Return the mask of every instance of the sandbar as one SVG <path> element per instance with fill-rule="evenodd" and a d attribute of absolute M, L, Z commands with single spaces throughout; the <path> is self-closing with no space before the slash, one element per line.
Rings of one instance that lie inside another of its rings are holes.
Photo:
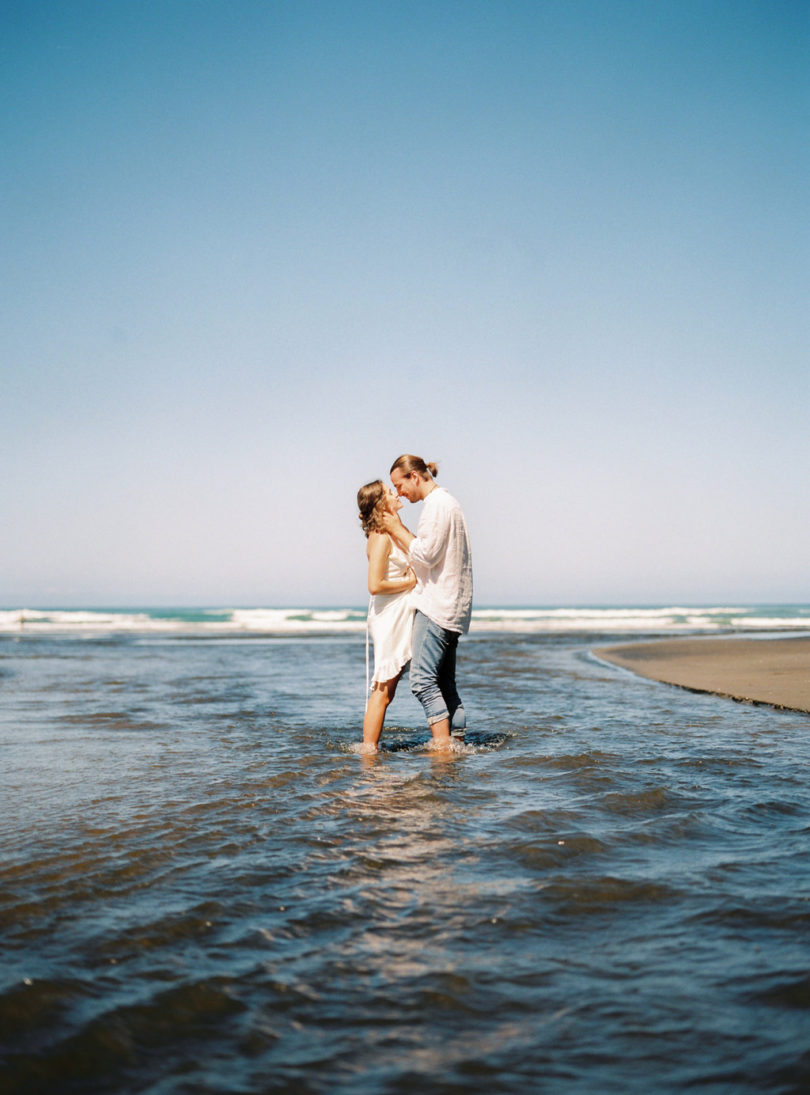
<path fill-rule="evenodd" d="M 599 657 L 644 677 L 697 692 L 706 692 L 743 702 L 768 705 L 776 708 L 810 713 L 810 636 L 786 638 L 739 638 L 730 636 L 719 638 L 679 638 L 672 640 L 641 642 L 596 649 L 594 653 Z"/>

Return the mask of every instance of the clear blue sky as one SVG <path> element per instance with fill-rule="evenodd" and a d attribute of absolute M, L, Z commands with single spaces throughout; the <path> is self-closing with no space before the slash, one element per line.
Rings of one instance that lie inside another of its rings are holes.
<path fill-rule="evenodd" d="M 440 480 L 463 502 L 472 531 L 478 604 L 810 601 L 810 332 L 810 5 L 804 2 L 574 0 L 542 2 L 240 2 L 236 0 L 6 0 L 2 7 L 0 205 L 0 437 L 0 603 L 10 606 L 101 604 L 361 604 L 365 598 L 364 542 L 356 522 L 355 491 L 407 450 L 441 462 Z"/>

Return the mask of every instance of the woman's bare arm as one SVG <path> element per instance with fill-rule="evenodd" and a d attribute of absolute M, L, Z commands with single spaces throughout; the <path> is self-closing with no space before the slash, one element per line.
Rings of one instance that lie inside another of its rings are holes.
<path fill-rule="evenodd" d="M 368 539 L 367 552 L 369 562 L 368 577 L 368 586 L 370 594 L 390 594 L 404 592 L 413 588 L 416 582 L 416 578 L 410 570 L 405 577 L 398 579 L 386 579 L 388 562 L 391 551 L 391 541 L 387 535 L 379 532 L 371 532 Z"/>

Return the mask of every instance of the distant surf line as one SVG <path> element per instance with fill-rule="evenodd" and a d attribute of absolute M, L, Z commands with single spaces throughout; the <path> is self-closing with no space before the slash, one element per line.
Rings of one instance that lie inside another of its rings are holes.
<path fill-rule="evenodd" d="M 365 629 L 366 609 L 358 607 L 309 607 L 191 608 L 0 608 L 0 635 L 106 635 L 115 633 L 204 636 L 300 636 L 320 634 L 362 633 Z M 810 605 L 724 606 L 654 605 L 580 606 L 494 606 L 474 608 L 471 634 L 499 633 L 549 634 L 558 633 L 687 633 L 737 631 L 799 631 L 810 629 Z"/>

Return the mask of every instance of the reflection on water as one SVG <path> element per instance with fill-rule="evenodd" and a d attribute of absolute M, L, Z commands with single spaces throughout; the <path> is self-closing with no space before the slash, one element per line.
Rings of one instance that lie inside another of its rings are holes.
<path fill-rule="evenodd" d="M 364 676 L 362 637 L 210 644 L 181 640 L 34 638 L 0 643 L 3 862 L 0 868 L 0 1076 L 8 1092 L 330 1092 L 644 1092 L 800 1092 L 808 1086 L 808 795 L 804 772 L 810 750 L 807 718 L 674 691 L 612 670 L 589 658 L 587 637 L 499 636 L 467 640 L 458 664 L 471 725 L 466 744 L 451 754 L 432 751 L 418 705 L 401 689 L 379 755 L 357 755 Z"/>

